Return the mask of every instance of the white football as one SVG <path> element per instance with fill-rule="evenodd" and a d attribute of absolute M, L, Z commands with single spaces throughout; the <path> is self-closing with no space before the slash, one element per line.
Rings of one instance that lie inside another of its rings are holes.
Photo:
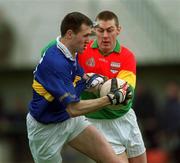
<path fill-rule="evenodd" d="M 109 92 L 111 92 L 112 79 L 110 79 L 106 81 L 102 86 L 100 90 L 100 97 L 106 96 Z M 114 86 L 117 88 L 119 88 L 127 82 L 123 80 L 118 78 L 115 78 L 116 80 L 117 85 Z M 121 104 L 119 105 L 109 105 L 108 107 L 111 109 L 116 110 L 120 110 L 122 105 Z"/>

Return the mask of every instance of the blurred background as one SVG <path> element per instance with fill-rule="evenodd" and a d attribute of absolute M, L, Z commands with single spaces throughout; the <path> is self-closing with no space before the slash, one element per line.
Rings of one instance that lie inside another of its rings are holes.
<path fill-rule="evenodd" d="M 32 158 L 30 153 L 26 136 L 25 118 L 27 111 L 27 105 L 31 98 L 31 87 L 33 75 L 32 72 L 40 58 L 40 51 L 47 43 L 56 38 L 59 34 L 59 27 L 62 19 L 68 12 L 77 11 L 84 13 L 94 20 L 95 16 L 102 10 L 111 10 L 118 15 L 122 30 L 119 39 L 121 43 L 128 47 L 136 54 L 137 64 L 137 81 L 136 94 L 133 107 L 137 115 L 138 121 L 143 135 L 147 150 L 148 159 L 148 163 L 180 163 L 180 44 L 180 0 L 85 0 L 0 0 L 0 163 L 33 163 Z M 69 147 L 65 147 L 62 153 L 64 159 L 64 163 L 92 163 L 93 161 Z"/>

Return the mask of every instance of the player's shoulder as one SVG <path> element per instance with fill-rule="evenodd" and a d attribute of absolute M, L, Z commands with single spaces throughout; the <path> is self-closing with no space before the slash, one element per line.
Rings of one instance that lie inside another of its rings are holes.
<path fill-rule="evenodd" d="M 123 45 L 121 45 L 121 52 L 124 53 L 131 55 L 134 55 L 134 52 L 129 48 Z"/>
<path fill-rule="evenodd" d="M 121 45 L 121 48 L 120 53 L 125 55 L 127 57 L 131 57 L 135 58 L 135 54 L 131 49 L 126 47 L 127 46 Z"/>
<path fill-rule="evenodd" d="M 52 47 L 52 46 L 57 44 L 56 40 L 52 40 L 54 41 L 50 41 L 46 46 L 42 48 L 41 52 L 41 56 L 43 56 L 46 51 L 51 47 Z"/>
<path fill-rule="evenodd" d="M 55 45 L 51 45 L 53 46 L 48 47 L 45 52 L 44 55 L 45 57 L 49 59 L 53 59 L 56 54 L 58 53 L 57 48 L 57 46 Z"/>
<path fill-rule="evenodd" d="M 49 47 L 46 51 L 44 56 L 44 60 L 50 64 L 55 65 L 61 65 L 65 62 L 63 62 L 64 58 L 63 60 L 64 56 L 63 54 L 57 47 L 57 45 L 53 45 Z"/>

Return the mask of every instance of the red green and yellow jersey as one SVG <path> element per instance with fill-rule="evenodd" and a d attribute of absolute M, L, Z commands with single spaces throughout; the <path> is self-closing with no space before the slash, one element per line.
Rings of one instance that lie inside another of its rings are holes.
<path fill-rule="evenodd" d="M 119 78 L 124 80 L 128 82 L 133 90 L 134 93 L 134 91 L 136 83 L 136 62 L 134 54 L 129 50 L 123 46 L 120 46 L 119 42 L 117 41 L 116 40 L 116 45 L 114 49 L 110 54 L 106 55 L 100 52 L 99 48 L 98 47 L 97 40 L 94 40 L 89 43 L 83 53 L 78 55 L 78 59 L 79 63 L 83 68 L 86 73 L 97 73 L 107 77 L 110 79 L 113 78 Z M 87 117 L 97 119 L 112 119 L 117 118 L 122 116 L 126 113 L 128 112 L 132 105 L 132 100 L 130 101 L 129 101 L 127 105 L 120 105 L 121 109 L 117 110 L 112 110 L 106 107 L 105 107 L 101 110 L 86 115 Z M 98 96 L 92 93 L 88 92 L 83 92 L 81 98 L 84 99 L 88 99 L 97 98 Z"/>

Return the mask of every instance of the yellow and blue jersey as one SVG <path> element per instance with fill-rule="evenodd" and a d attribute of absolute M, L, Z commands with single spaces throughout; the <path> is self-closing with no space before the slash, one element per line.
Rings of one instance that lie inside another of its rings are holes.
<path fill-rule="evenodd" d="M 32 86 L 33 90 L 33 97 L 29 105 L 29 111 L 32 116 L 38 121 L 46 124 L 51 123 L 62 122 L 70 118 L 68 113 L 66 112 L 66 108 L 69 103 L 76 102 L 80 100 L 79 96 L 85 87 L 85 80 L 82 79 L 84 73 L 83 69 L 79 65 L 76 58 L 75 60 L 72 56 L 68 50 L 64 45 L 57 41 L 56 43 L 47 48 L 44 54 L 36 68 L 34 72 L 34 78 Z"/>

